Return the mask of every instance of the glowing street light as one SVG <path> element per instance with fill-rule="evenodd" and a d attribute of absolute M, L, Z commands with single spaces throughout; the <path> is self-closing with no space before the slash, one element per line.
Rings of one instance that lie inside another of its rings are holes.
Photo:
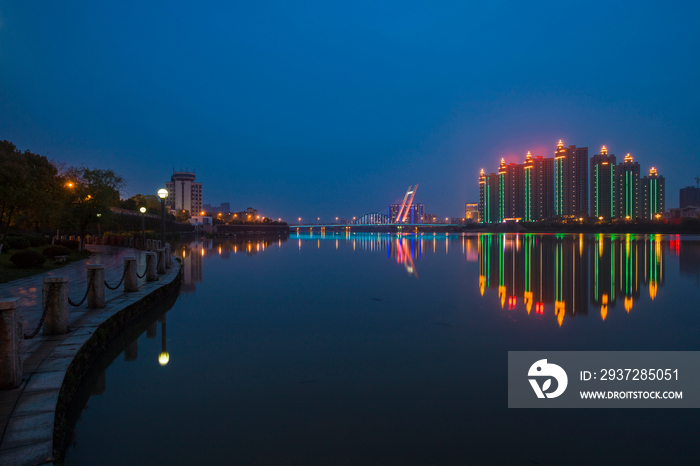
<path fill-rule="evenodd" d="M 145 249 L 145 219 L 146 207 L 141 206 L 143 207 L 138 208 L 142 215 L 142 248 Z"/>
<path fill-rule="evenodd" d="M 157 191 L 157 194 L 161 201 L 161 215 L 162 219 L 161 230 L 161 235 L 162 247 L 165 248 L 165 234 L 166 230 L 165 213 L 165 200 L 169 194 L 167 189 L 162 188 Z"/>

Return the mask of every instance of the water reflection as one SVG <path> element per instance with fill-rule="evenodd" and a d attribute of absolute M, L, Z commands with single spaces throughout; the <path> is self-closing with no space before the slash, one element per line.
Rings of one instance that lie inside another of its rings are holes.
<path fill-rule="evenodd" d="M 288 234 L 278 234 L 266 236 L 250 235 L 242 235 L 235 237 L 223 239 L 199 239 L 195 241 L 178 243 L 174 248 L 174 255 L 182 260 L 182 278 L 181 293 L 192 293 L 196 291 L 196 283 L 203 282 L 203 259 L 208 256 L 216 255 L 225 260 L 231 259 L 231 255 L 242 254 L 252 255 L 264 252 L 267 248 L 276 246 L 280 248 L 283 242 L 288 241 Z"/>
<path fill-rule="evenodd" d="M 197 286 L 198 295 L 182 294 L 166 320 L 160 313 L 139 324 L 131 337 L 112 350 L 112 368 L 97 367 L 85 397 L 95 395 L 77 428 L 78 447 L 70 450 L 66 464 L 454 464 L 645 464 L 650 459 L 662 463 L 673 450 L 684 464 L 693 461 L 693 414 L 684 410 L 635 410 L 611 418 L 608 413 L 578 410 L 511 410 L 506 403 L 507 350 L 697 350 L 698 318 L 694 310 L 700 291 L 695 285 L 700 259 L 700 243 L 691 238 L 623 235 L 425 235 L 343 234 L 294 235 L 283 248 L 284 238 L 245 237 L 236 240 L 181 244 L 176 247 L 186 272 L 184 286 Z M 607 423 L 634 438 L 641 449 L 620 448 L 619 439 L 596 427 Z M 587 432 L 543 446 L 540 435 L 555 425 L 563 432 Z"/>
<path fill-rule="evenodd" d="M 99 355 L 82 378 L 80 383 L 70 402 L 66 415 L 66 423 L 69 432 L 73 432 L 83 413 L 87 411 L 87 406 L 91 397 L 105 394 L 108 390 L 106 372 L 110 366 L 123 351 L 124 361 L 135 365 L 139 358 L 138 351 L 138 339 L 146 331 L 146 338 L 151 339 L 156 337 L 158 324 L 161 323 L 161 346 L 158 361 L 162 367 L 165 354 L 165 365 L 169 359 L 166 347 L 166 314 L 173 306 L 177 300 L 179 293 L 176 288 L 162 301 L 156 304 L 145 312 L 115 337 L 104 347 L 104 351 Z M 75 450 L 80 442 L 80 437 L 72 434 L 64 436 L 65 444 L 54 446 L 59 451 L 65 452 L 69 448 Z M 144 345 L 149 349 L 149 345 Z"/>
<path fill-rule="evenodd" d="M 479 258 L 479 287 L 482 297 L 486 288 L 497 290 L 501 307 L 513 311 L 524 311 L 528 314 L 545 315 L 551 313 L 562 326 L 565 317 L 588 316 L 589 307 L 597 310 L 604 321 L 610 313 L 619 303 L 628 314 L 633 308 L 635 301 L 639 299 L 644 289 L 653 301 L 664 284 L 665 273 L 664 252 L 660 235 L 641 236 L 629 235 L 524 235 L 488 234 L 478 236 Z M 672 242 L 667 242 L 666 247 L 676 247 Z"/>

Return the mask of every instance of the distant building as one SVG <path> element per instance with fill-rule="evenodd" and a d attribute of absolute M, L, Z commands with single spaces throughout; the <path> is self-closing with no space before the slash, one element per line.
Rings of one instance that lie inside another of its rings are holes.
<path fill-rule="evenodd" d="M 640 217 L 641 213 L 640 208 L 641 204 L 640 199 L 640 167 L 638 162 L 634 162 L 629 152 L 623 162 L 618 164 L 617 171 L 617 206 L 616 217 L 622 219 L 634 219 Z"/>
<path fill-rule="evenodd" d="M 533 159 L 529 150 L 524 164 L 524 213 L 523 220 L 527 222 L 539 221 L 554 217 L 554 188 L 553 184 L 554 162 L 554 158 L 546 158 L 539 156 Z"/>
<path fill-rule="evenodd" d="M 230 203 L 226 202 L 221 204 L 219 207 L 214 207 L 210 204 L 203 204 L 201 210 L 207 213 L 215 214 L 222 213 L 231 213 Z"/>
<path fill-rule="evenodd" d="M 465 212 L 464 223 L 480 223 L 479 210 L 479 203 L 466 203 Z"/>
<path fill-rule="evenodd" d="M 683 209 L 684 208 L 690 206 L 700 207 L 700 188 L 696 187 L 689 186 L 684 188 L 680 189 L 679 204 L 679 208 Z"/>
<path fill-rule="evenodd" d="M 234 218 L 239 219 L 243 221 L 253 221 L 260 220 L 258 210 L 251 207 L 249 207 L 244 211 L 238 212 L 234 214 Z"/>
<path fill-rule="evenodd" d="M 602 146 L 601 153 L 593 156 L 590 160 L 590 199 L 591 215 L 596 218 L 602 219 L 608 221 L 616 217 L 616 207 L 615 202 L 616 196 L 616 184 L 618 180 L 616 174 L 617 165 L 615 154 L 609 154 L 605 146 Z"/>
<path fill-rule="evenodd" d="M 572 144 L 566 149 L 560 139 L 555 155 L 554 190 L 555 216 L 560 219 L 584 217 L 588 217 L 588 205 L 589 201 L 588 194 L 588 147 L 578 148 Z"/>
<path fill-rule="evenodd" d="M 203 232 L 206 233 L 213 233 L 213 224 L 212 217 L 208 216 L 196 215 L 198 216 L 193 216 L 189 219 L 189 223 L 195 226 L 195 231 L 199 233 Z"/>
<path fill-rule="evenodd" d="M 418 224 L 424 223 L 424 205 L 413 203 L 408 209 L 408 213 L 405 217 L 405 220 L 401 223 Z M 397 217 L 402 206 L 402 204 L 393 204 L 388 206 L 387 213 L 387 217 L 390 219 L 391 223 L 397 223 Z M 404 207 L 404 214 L 406 211 L 406 207 Z"/>
<path fill-rule="evenodd" d="M 498 173 L 499 217 L 501 221 L 507 218 L 523 218 L 525 213 L 525 200 L 521 193 L 524 192 L 524 165 L 520 165 L 515 163 L 506 164 L 503 158 L 502 158 Z"/>
<path fill-rule="evenodd" d="M 480 173 L 479 181 L 480 191 L 479 212 L 479 216 L 481 223 L 494 223 L 502 221 L 499 214 L 498 175 L 495 173 L 485 174 L 483 168 Z M 431 223 L 427 221 L 424 223 Z"/>
<path fill-rule="evenodd" d="M 668 220 L 686 218 L 698 218 L 700 215 L 700 207 L 692 206 L 686 206 L 688 207 L 674 209 L 670 209 L 662 214 L 663 218 Z"/>
<path fill-rule="evenodd" d="M 437 217 L 436 215 L 428 214 L 424 214 L 423 217 L 423 223 L 428 224 L 436 224 L 437 222 Z"/>
<path fill-rule="evenodd" d="M 657 215 L 662 216 L 665 211 L 665 180 L 663 176 L 657 174 L 656 168 L 652 167 L 649 172 L 649 176 L 645 176 L 641 181 L 642 201 L 641 212 L 642 218 L 649 219 L 656 219 Z"/>
<path fill-rule="evenodd" d="M 179 211 L 186 210 L 192 215 L 198 215 L 202 210 L 202 183 L 195 183 L 196 174 L 192 172 L 174 172 L 171 177 L 171 181 L 166 183 L 166 188 L 169 194 L 166 200 L 166 204 L 171 211 Z"/>

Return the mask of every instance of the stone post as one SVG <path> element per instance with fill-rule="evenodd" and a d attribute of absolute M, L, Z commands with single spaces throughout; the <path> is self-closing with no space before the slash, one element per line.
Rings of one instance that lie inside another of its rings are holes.
<path fill-rule="evenodd" d="M 22 342 L 23 341 L 22 312 L 18 305 L 19 298 L 10 298 L 0 301 L 0 388 L 5 389 L 17 388 L 22 383 L 22 374 L 23 366 L 22 359 L 20 355 Z"/>
<path fill-rule="evenodd" d="M 43 330 L 43 335 L 54 335 L 67 333 L 69 316 L 68 303 L 69 281 L 68 277 L 46 277 L 43 281 L 43 285 L 42 312 L 48 305 L 48 309 L 44 323 Z"/>
<path fill-rule="evenodd" d="M 129 248 L 134 248 L 134 238 L 132 237 L 133 238 L 129 238 Z"/>
<path fill-rule="evenodd" d="M 157 268 L 157 273 L 160 274 L 165 274 L 166 272 L 166 263 L 165 250 L 163 249 L 158 249 L 157 252 L 158 259 Z"/>
<path fill-rule="evenodd" d="M 158 281 L 157 272 L 157 257 L 155 252 L 146 252 L 147 267 L 146 276 L 146 281 Z"/>
<path fill-rule="evenodd" d="M 124 271 L 125 275 L 124 280 L 124 292 L 133 292 L 138 291 L 138 286 L 137 265 L 135 256 L 127 256 L 123 258 L 124 264 Z"/>
<path fill-rule="evenodd" d="M 146 248 L 148 251 L 152 251 L 152 240 L 150 239 L 146 239 Z"/>
<path fill-rule="evenodd" d="M 105 283 L 104 266 L 101 264 L 91 264 L 87 266 L 87 283 L 89 284 L 92 279 L 92 284 L 88 291 L 87 303 L 87 307 L 91 309 L 101 308 L 105 308 Z"/>
<path fill-rule="evenodd" d="M 172 268 L 171 257 L 170 245 L 166 242 L 165 251 L 165 263 L 166 269 L 170 269 Z"/>

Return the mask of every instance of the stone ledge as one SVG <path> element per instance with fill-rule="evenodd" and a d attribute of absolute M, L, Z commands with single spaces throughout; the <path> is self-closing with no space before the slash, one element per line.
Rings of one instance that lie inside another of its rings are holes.
<path fill-rule="evenodd" d="M 96 310 L 95 314 L 86 312 L 71 323 L 72 331 L 64 335 L 54 335 L 38 339 L 22 352 L 25 362 L 36 361 L 31 363 L 34 368 L 18 389 L 5 391 L 7 408 L 13 407 L 7 424 L 3 423 L 4 431 L 0 448 L 0 464 L 36 465 L 49 463 L 63 454 L 66 430 L 65 425 L 65 412 L 83 375 L 108 341 L 151 306 L 178 286 L 181 278 L 181 266 L 178 260 L 172 260 L 173 267 L 158 281 L 141 283 L 138 292 L 116 294 L 107 304 L 107 308 Z M 63 276 L 51 279 L 62 280 Z"/>

